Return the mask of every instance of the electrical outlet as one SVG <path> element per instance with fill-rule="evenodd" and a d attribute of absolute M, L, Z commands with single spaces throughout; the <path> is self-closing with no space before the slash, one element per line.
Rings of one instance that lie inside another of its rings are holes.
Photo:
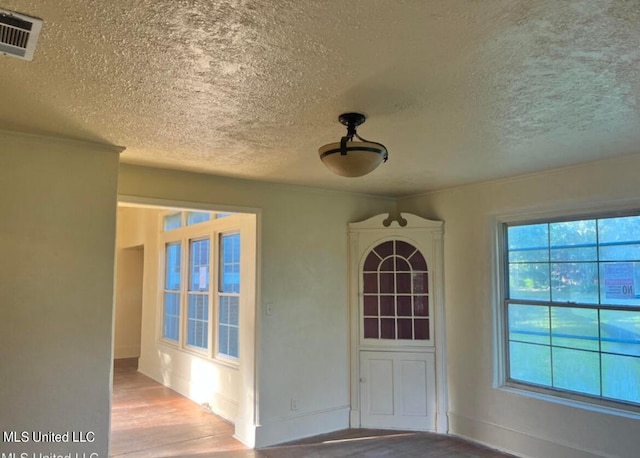
<path fill-rule="evenodd" d="M 291 411 L 297 411 L 299 407 L 298 403 L 298 399 L 294 397 L 295 398 L 291 398 Z"/>

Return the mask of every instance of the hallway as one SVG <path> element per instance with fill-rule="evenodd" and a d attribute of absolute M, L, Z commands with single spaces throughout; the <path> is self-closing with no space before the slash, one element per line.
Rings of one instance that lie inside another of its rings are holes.
<path fill-rule="evenodd" d="M 454 438 L 427 433 L 368 430 L 347 430 L 307 439 L 290 444 L 258 450 L 249 449 L 232 437 L 234 429 L 232 425 L 205 410 L 200 406 L 138 372 L 135 368 L 116 368 L 114 374 L 112 414 L 111 457 L 136 458 L 283 458 L 315 457 L 320 458 L 343 457 L 406 457 L 439 458 L 507 458 L 511 456 Z"/>

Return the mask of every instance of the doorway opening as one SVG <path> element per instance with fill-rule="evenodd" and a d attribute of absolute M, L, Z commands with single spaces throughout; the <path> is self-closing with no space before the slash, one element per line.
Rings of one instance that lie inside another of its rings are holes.
<path fill-rule="evenodd" d="M 143 291 L 144 263 L 144 245 L 118 249 L 116 260 L 116 279 L 114 325 L 114 342 L 113 355 L 115 368 L 137 368 L 140 355 L 141 345 L 142 317 Z"/>
<path fill-rule="evenodd" d="M 232 425 L 233 436 L 246 446 L 253 447 L 255 439 L 256 397 L 255 362 L 255 317 L 257 282 L 257 240 L 258 210 L 242 208 L 218 208 L 201 204 L 122 197 L 118 206 L 116 294 L 114 321 L 114 362 L 137 360 L 137 372 L 193 401 L 204 412 L 213 413 Z M 117 433 L 112 422 L 112 437 Z"/>

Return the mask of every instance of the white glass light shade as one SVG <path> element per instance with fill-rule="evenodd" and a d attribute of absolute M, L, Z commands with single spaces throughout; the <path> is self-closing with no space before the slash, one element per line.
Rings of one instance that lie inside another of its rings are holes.
<path fill-rule="evenodd" d="M 341 154 L 341 143 L 337 142 L 322 146 L 318 151 L 320 157 L 325 166 L 338 175 L 346 177 L 357 177 L 365 175 L 376 169 L 385 159 L 387 153 L 385 148 L 380 143 L 364 142 L 346 142 L 346 154 Z"/>

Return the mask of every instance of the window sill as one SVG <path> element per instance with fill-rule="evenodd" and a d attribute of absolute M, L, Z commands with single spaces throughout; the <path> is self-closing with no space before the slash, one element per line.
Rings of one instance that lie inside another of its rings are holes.
<path fill-rule="evenodd" d="M 634 420 L 640 420 L 640 409 L 629 405 L 628 410 L 623 408 L 605 404 L 608 401 L 603 401 L 603 403 L 590 402 L 575 398 L 570 393 L 554 395 L 536 391 L 516 385 L 504 385 L 497 388 L 501 391 L 561 405 L 590 411 L 610 415 L 627 418 Z"/>

